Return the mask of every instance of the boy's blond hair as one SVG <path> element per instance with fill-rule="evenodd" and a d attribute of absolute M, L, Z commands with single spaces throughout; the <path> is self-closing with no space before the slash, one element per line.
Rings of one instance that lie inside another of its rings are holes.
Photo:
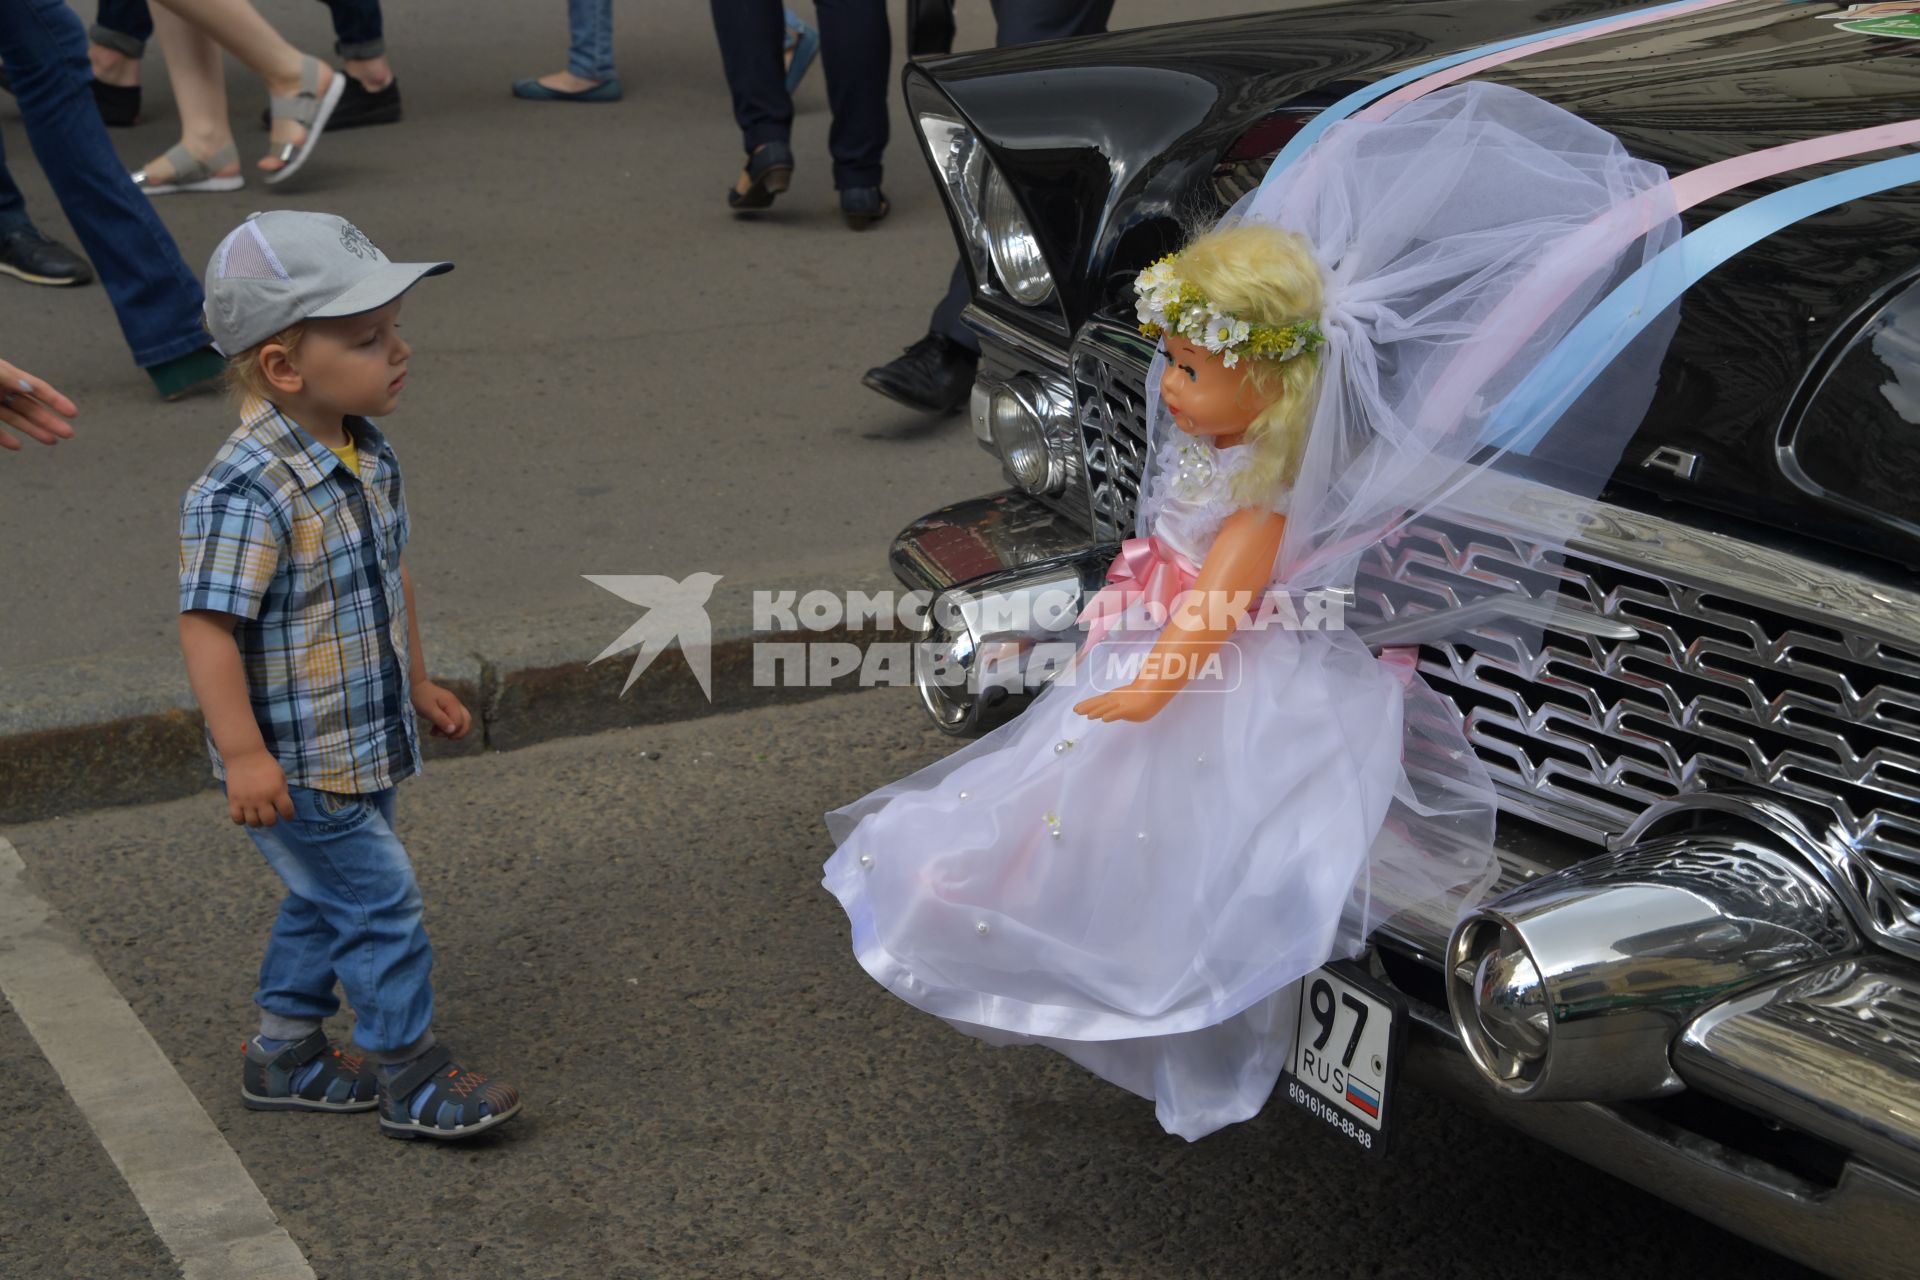
<path fill-rule="evenodd" d="M 1268 224 L 1246 223 L 1198 235 L 1177 257 L 1179 278 L 1197 288 L 1216 309 L 1252 323 L 1280 327 L 1320 318 L 1324 300 L 1321 274 L 1303 237 Z M 1256 448 L 1252 465 L 1232 477 L 1233 498 L 1248 506 L 1271 504 L 1297 476 L 1312 415 L 1319 367 L 1318 354 L 1307 352 L 1283 361 L 1253 359 L 1243 361 L 1252 391 L 1271 402 L 1251 421 L 1245 441 Z"/>
<path fill-rule="evenodd" d="M 308 322 L 303 320 L 230 357 L 225 374 L 226 387 L 232 396 L 243 403 L 254 398 L 272 401 L 275 393 L 273 388 L 267 381 L 260 365 L 260 354 L 267 345 L 280 345 L 291 355 L 297 351 L 308 330 Z"/>

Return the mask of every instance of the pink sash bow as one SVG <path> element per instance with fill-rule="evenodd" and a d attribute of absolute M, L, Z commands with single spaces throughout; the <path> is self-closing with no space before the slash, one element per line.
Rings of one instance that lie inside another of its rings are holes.
<path fill-rule="evenodd" d="M 1088 628 L 1088 636 L 1081 649 L 1082 654 L 1091 649 L 1133 609 L 1144 606 L 1160 622 L 1166 621 L 1180 597 L 1193 588 L 1199 573 L 1199 566 L 1154 536 L 1127 539 L 1110 567 L 1105 585 L 1086 603 L 1078 622 Z"/>

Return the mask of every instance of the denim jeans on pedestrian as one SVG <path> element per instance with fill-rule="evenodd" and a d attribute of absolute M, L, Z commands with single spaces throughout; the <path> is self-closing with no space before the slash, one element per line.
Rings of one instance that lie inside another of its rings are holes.
<path fill-rule="evenodd" d="M 321 0 L 330 7 L 336 39 L 335 50 L 341 58 L 356 60 L 377 58 L 385 55 L 383 23 L 379 0 Z M 98 0 L 96 19 L 88 34 L 94 43 L 136 59 L 143 57 L 146 42 L 152 37 L 153 26 L 147 0 Z"/>
<path fill-rule="evenodd" d="M 0 147 L 0 234 L 19 229 L 32 229 L 34 225 L 26 210 L 24 197 L 4 166 L 4 150 Z"/>
<path fill-rule="evenodd" d="M 828 141 L 836 190 L 881 186 L 884 152 L 889 138 L 892 42 L 885 0 L 815 0 L 821 56 L 831 117 Z M 789 143 L 794 106 L 784 80 L 785 9 L 780 0 L 709 0 L 736 118 L 747 153 L 769 142 Z"/>
<path fill-rule="evenodd" d="M 434 1002 L 430 979 L 432 952 L 422 921 L 422 901 L 407 852 L 393 830 L 395 788 L 351 797 L 290 785 L 296 816 L 264 828 L 247 828 L 250 836 L 287 888 L 263 958 L 255 1004 L 282 1019 L 317 1022 L 339 1011 L 336 978 L 356 1013 L 353 1043 L 374 1054 L 393 1054 L 422 1043 L 430 1028 Z"/>
<path fill-rule="evenodd" d="M 201 317 L 202 293 L 198 276 L 189 269 L 146 195 L 132 184 L 94 105 L 84 25 L 64 0 L 0 0 L 0 58 L 9 73 L 30 142 L 66 215 L 105 288 L 137 364 L 150 367 L 206 347 L 210 341 Z M 0 149 L 0 219 L 25 220 L 24 204 L 6 171 L 4 151 Z"/>
<path fill-rule="evenodd" d="M 571 74 L 583 79 L 601 82 L 617 79 L 614 62 L 612 0 L 569 0 L 568 13 L 570 40 L 568 69 Z"/>

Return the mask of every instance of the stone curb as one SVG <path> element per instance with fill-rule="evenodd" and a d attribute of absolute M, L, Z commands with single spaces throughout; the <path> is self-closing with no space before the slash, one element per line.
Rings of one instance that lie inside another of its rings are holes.
<path fill-rule="evenodd" d="M 789 583 L 721 584 L 709 602 L 712 699 L 704 693 L 678 645 L 659 655 L 623 695 L 634 650 L 594 660 L 644 612 L 605 592 L 562 614 L 422 627 L 433 679 L 454 691 L 475 714 L 475 729 L 460 743 L 421 734 L 427 762 L 496 750 L 511 750 L 551 739 L 803 700 L 861 687 L 857 673 L 815 685 L 771 685 L 755 678 L 756 648 L 766 641 L 852 644 L 864 654 L 873 643 L 908 641 L 912 633 L 896 624 L 774 634 L 755 629 L 752 605 L 755 590 L 898 591 L 887 574 L 826 572 Z M 0 827 L 101 807 L 169 800 L 215 787 L 203 741 L 203 727 L 177 650 L 157 646 L 148 652 L 0 670 Z"/>

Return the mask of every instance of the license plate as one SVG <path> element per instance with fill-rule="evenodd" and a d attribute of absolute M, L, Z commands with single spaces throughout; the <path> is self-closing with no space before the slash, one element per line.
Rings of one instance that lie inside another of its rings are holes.
<path fill-rule="evenodd" d="M 1406 1017 L 1405 1001 L 1399 993 L 1376 981 L 1349 962 L 1338 962 L 1309 973 L 1299 985 L 1299 1020 L 1291 1059 L 1282 1081 L 1288 1100 L 1322 1121 L 1335 1134 L 1374 1155 L 1384 1152 Z"/>

